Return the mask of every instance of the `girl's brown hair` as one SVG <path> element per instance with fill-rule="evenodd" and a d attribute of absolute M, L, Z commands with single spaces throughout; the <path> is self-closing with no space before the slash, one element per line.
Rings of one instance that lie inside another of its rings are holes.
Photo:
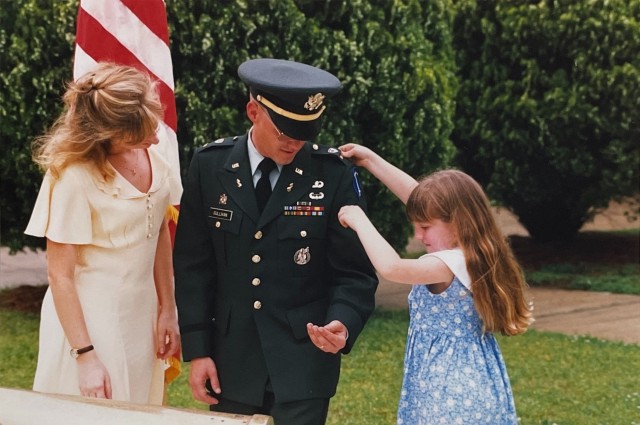
<path fill-rule="evenodd" d="M 468 272 L 472 281 L 471 288 L 475 307 L 483 321 L 485 331 L 498 332 L 507 335 L 515 335 L 525 332 L 532 320 L 531 310 L 525 299 L 524 293 L 527 286 L 522 270 L 515 259 L 511 249 L 497 225 L 490 208 L 489 200 L 478 183 L 467 174 L 456 170 L 445 170 L 434 173 L 420 180 L 418 185 L 411 193 L 406 206 L 409 219 L 415 222 L 428 222 L 434 219 L 439 219 L 447 223 L 451 223 L 456 233 L 456 239 L 465 256 Z"/>
<path fill-rule="evenodd" d="M 148 75 L 132 67 L 107 63 L 99 63 L 97 67 L 74 82 L 69 82 L 63 98 L 64 110 L 48 132 L 34 141 L 34 160 L 44 170 L 49 171 L 55 179 L 68 165 L 79 162 L 92 162 L 105 180 L 110 180 L 116 175 L 106 159 L 113 142 L 123 142 L 130 145 L 137 145 L 154 134 L 163 115 L 163 108 L 156 91 L 155 84 Z"/>

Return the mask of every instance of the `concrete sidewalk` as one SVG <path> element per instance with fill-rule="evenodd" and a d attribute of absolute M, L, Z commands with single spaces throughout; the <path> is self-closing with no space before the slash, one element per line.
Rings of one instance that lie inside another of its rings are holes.
<path fill-rule="evenodd" d="M 608 293 L 534 287 L 529 289 L 528 299 L 533 301 L 535 321 L 531 329 L 562 333 L 572 335 L 586 335 L 598 338 L 636 344 L 640 344 L 640 296 Z M 376 303 L 379 308 L 396 309 L 407 309 L 407 296 L 412 286 L 381 280 L 376 295 Z"/>
<path fill-rule="evenodd" d="M 586 335 L 609 340 L 640 344 L 640 296 L 582 291 L 565 290 L 546 288 L 530 288 L 529 297 L 533 301 L 535 318 L 534 329 L 576 335 Z M 0 252 L 0 289 L 9 288 L 24 285 L 39 285 L 46 284 L 46 258 L 43 252 L 34 253 L 30 251 L 12 256 L 8 254 L 7 248 L 1 247 Z M 397 309 L 407 309 L 407 296 L 410 290 L 410 285 L 403 285 L 381 280 L 376 296 L 378 308 Z"/>

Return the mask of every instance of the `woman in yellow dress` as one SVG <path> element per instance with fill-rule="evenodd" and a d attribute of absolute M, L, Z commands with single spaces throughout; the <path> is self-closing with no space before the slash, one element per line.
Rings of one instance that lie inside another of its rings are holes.
<path fill-rule="evenodd" d="M 42 392 L 72 394 L 142 403 L 162 404 L 164 383 L 164 360 L 178 353 L 180 341 L 174 295 L 171 243 L 165 212 L 170 203 L 170 192 L 180 188 L 180 183 L 173 180 L 168 163 L 154 147 L 158 142 L 156 131 L 163 112 L 154 84 L 148 76 L 132 67 L 102 63 L 95 70 L 69 84 L 63 98 L 65 105 L 64 111 L 50 130 L 35 142 L 34 159 L 46 172 L 31 218 L 25 233 L 46 238 L 49 288 L 43 301 L 40 329 L 38 362 L 33 389 Z"/>

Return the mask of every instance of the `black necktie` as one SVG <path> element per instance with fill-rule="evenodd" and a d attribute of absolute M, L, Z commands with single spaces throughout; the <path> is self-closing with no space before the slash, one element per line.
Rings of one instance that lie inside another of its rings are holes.
<path fill-rule="evenodd" d="M 258 166 L 258 168 L 261 172 L 261 176 L 257 183 L 255 188 L 256 196 L 258 207 L 260 212 L 262 212 L 272 192 L 271 184 L 269 178 L 269 174 L 276 166 L 275 162 L 269 158 L 264 158 Z"/>

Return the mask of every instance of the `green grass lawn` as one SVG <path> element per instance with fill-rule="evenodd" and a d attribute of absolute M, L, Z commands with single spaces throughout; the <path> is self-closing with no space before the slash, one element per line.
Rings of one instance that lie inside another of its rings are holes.
<path fill-rule="evenodd" d="M 566 336 L 552 333 L 530 331 L 521 336 L 499 339 L 511 378 L 520 425 L 627 425 L 640 424 L 640 346 L 603 341 L 592 338 Z M 328 425 L 394 424 L 397 404 L 402 376 L 402 365 L 408 317 L 407 310 L 395 311 L 377 311 L 360 337 L 352 353 L 344 357 L 341 379 L 337 394 L 332 401 L 329 414 Z M 0 386 L 30 389 L 36 362 L 38 322 L 38 316 L 0 309 Z M 169 386 L 169 404 L 175 407 L 201 408 L 205 406 L 193 401 L 187 383 L 188 365 L 184 364 L 183 374 Z"/>

